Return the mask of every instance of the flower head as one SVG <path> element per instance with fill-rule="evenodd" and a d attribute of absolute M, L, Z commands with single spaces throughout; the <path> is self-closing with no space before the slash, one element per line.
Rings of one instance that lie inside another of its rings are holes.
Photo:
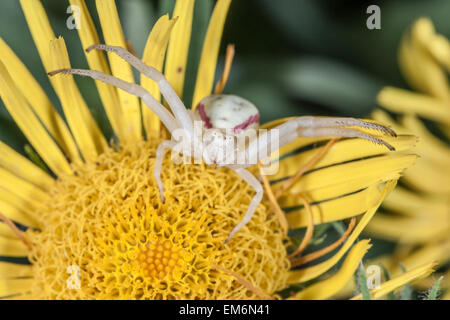
<path fill-rule="evenodd" d="M 408 269 L 416 267 L 420 264 L 429 261 L 438 261 L 442 267 L 450 261 L 450 188 L 448 182 L 450 178 L 450 150 L 448 142 L 450 137 L 450 94 L 448 82 L 448 73 L 450 69 L 450 43 L 446 38 L 435 32 L 432 22 L 425 18 L 420 18 L 414 24 L 409 32 L 404 35 L 399 52 L 399 63 L 406 80 L 414 91 L 390 87 L 385 87 L 378 95 L 378 103 L 390 113 L 377 109 L 373 115 L 376 120 L 388 123 L 399 133 L 415 133 L 418 137 L 417 151 L 420 156 L 414 169 L 406 171 L 402 180 L 402 186 L 397 188 L 384 204 L 384 212 L 376 216 L 368 228 L 369 232 L 377 236 L 398 242 L 399 247 L 395 254 L 385 262 L 394 274 L 401 272 L 399 265 L 401 263 Z M 431 287 L 429 280 L 419 283 L 423 287 Z M 444 280 L 443 287 L 449 289 L 448 284 Z M 447 299 L 450 293 L 447 289 Z"/>

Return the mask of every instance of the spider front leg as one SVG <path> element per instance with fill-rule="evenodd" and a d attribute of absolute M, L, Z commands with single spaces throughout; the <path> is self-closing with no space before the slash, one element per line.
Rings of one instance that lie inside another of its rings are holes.
<path fill-rule="evenodd" d="M 351 118 L 325 118 L 306 116 L 292 119 L 268 131 L 269 139 L 264 135 L 260 136 L 251 143 L 246 150 L 248 158 L 253 159 L 256 155 L 259 160 L 267 157 L 266 150 L 276 151 L 271 149 L 270 145 L 267 145 L 267 139 L 271 145 L 272 143 L 271 139 L 278 138 L 278 149 L 301 137 L 340 137 L 359 138 L 373 142 L 386 147 L 391 151 L 396 150 L 393 146 L 381 139 L 373 135 L 349 127 L 356 127 L 377 130 L 385 134 L 396 137 L 396 133 L 391 129 L 385 126 L 367 121 Z M 277 130 L 277 134 L 271 134 L 276 132 Z"/>
<path fill-rule="evenodd" d="M 153 80 L 157 83 L 160 90 L 171 109 L 175 117 L 179 123 L 187 132 L 193 136 L 193 125 L 192 120 L 186 108 L 178 95 L 161 72 L 154 68 L 147 65 L 124 48 L 117 46 L 112 46 L 101 44 L 96 44 L 87 48 L 86 51 L 89 52 L 92 50 L 100 50 L 115 53 L 147 77 Z"/>
<path fill-rule="evenodd" d="M 142 87 L 136 84 L 127 82 L 113 76 L 95 70 L 75 69 L 60 69 L 48 73 L 51 77 L 59 73 L 66 74 L 72 74 L 82 76 L 86 76 L 99 81 L 112 85 L 138 97 L 157 115 L 167 129 L 171 132 L 178 128 L 178 123 L 171 113 L 162 105 L 147 91 Z"/>
<path fill-rule="evenodd" d="M 49 75 L 52 76 L 59 73 L 68 74 L 72 74 L 89 77 L 117 87 L 129 93 L 140 97 L 144 102 L 160 119 L 168 130 L 172 133 L 179 128 L 178 122 L 167 109 L 158 102 L 150 93 L 140 86 L 133 83 L 130 83 L 101 72 L 93 70 L 75 69 L 62 69 L 50 72 Z M 166 149 L 171 148 L 175 146 L 175 142 L 169 140 L 165 140 L 157 148 L 154 170 L 155 179 L 159 188 L 161 199 L 164 204 L 165 200 L 164 195 L 164 189 L 161 178 L 162 163 Z"/>
<path fill-rule="evenodd" d="M 263 196 L 263 188 L 261 184 L 256 177 L 251 174 L 248 170 L 241 168 L 236 168 L 229 166 L 228 168 L 232 169 L 235 172 L 247 183 L 254 189 L 256 193 L 252 199 L 241 221 L 233 228 L 228 237 L 225 243 L 228 243 L 234 235 L 237 232 L 248 223 L 251 219 L 258 205 L 261 201 Z"/>
<path fill-rule="evenodd" d="M 364 139 L 386 147 L 391 151 L 395 151 L 395 148 L 383 140 L 370 134 L 354 129 L 348 127 L 366 128 L 376 130 L 391 136 L 396 137 L 396 133 L 391 129 L 382 125 L 366 121 L 353 118 L 316 117 L 308 116 L 293 119 L 273 129 L 279 130 L 280 142 L 280 147 L 300 137 L 347 137 Z"/>

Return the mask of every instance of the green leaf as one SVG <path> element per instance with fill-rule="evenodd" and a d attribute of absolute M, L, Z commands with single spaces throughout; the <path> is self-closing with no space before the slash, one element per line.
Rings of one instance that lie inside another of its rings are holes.
<path fill-rule="evenodd" d="M 379 265 L 381 268 L 383 272 L 385 280 L 385 282 L 390 280 L 391 279 L 390 274 L 386 267 L 385 268 L 384 264 L 380 263 Z M 391 292 L 387 294 L 386 297 L 387 300 L 396 300 L 396 298 L 394 292 Z"/>
<path fill-rule="evenodd" d="M 362 295 L 362 299 L 365 300 L 371 300 L 370 292 L 368 287 L 367 285 L 367 281 L 365 269 L 361 261 L 358 271 L 358 276 L 357 274 L 358 280 L 358 288 Z"/>
<path fill-rule="evenodd" d="M 338 233 L 338 234 L 342 236 L 346 231 L 346 228 L 342 221 L 335 221 L 333 222 L 331 222 L 331 224 Z"/>
<path fill-rule="evenodd" d="M 441 281 L 443 280 L 443 276 L 441 276 L 434 284 L 430 290 L 427 296 L 427 300 L 437 300 L 438 295 L 440 287 Z"/>
<path fill-rule="evenodd" d="M 328 231 L 331 226 L 332 225 L 328 223 L 324 223 L 317 226 L 315 226 L 312 239 L 311 238 L 310 244 L 313 245 L 318 245 L 324 242 L 328 235 L 326 232 Z"/>
<path fill-rule="evenodd" d="M 401 300 L 412 300 L 412 296 L 413 290 L 410 284 L 406 284 L 402 289 L 401 292 Z M 403 264 L 400 264 L 400 267 L 403 273 L 407 273 L 405 272 L 407 271 Z"/>

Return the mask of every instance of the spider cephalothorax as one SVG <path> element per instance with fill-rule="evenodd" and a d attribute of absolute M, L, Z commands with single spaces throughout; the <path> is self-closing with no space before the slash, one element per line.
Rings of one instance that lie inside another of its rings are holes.
<path fill-rule="evenodd" d="M 203 159 L 206 163 L 218 165 L 218 167 L 228 165 L 247 164 L 248 160 L 239 161 L 237 156 L 240 151 L 246 148 L 249 142 L 256 138 L 256 131 L 259 127 L 259 111 L 251 102 L 239 96 L 226 94 L 215 94 L 203 98 L 197 105 L 193 114 L 195 120 L 201 121 L 203 128 L 203 140 L 204 148 Z"/>
<path fill-rule="evenodd" d="M 223 129 L 219 128 L 211 128 L 204 131 L 202 142 L 203 146 L 203 151 L 202 158 L 207 164 L 212 165 L 210 164 L 220 165 L 228 163 L 230 164 L 234 162 L 234 157 L 236 152 L 240 151 L 237 141 L 237 136 Z"/>
<path fill-rule="evenodd" d="M 68 69 L 58 70 L 48 73 L 52 75 L 59 73 L 67 73 L 90 77 L 115 86 L 139 97 L 159 118 L 172 135 L 172 139 L 161 142 L 157 149 L 154 170 L 154 175 L 159 188 L 162 202 L 164 202 L 164 188 L 161 178 L 161 172 L 165 151 L 170 148 L 183 152 L 184 156 L 193 157 L 211 164 L 216 164 L 227 167 L 235 172 L 256 191 L 240 223 L 231 230 L 227 240 L 228 242 L 237 231 L 248 223 L 261 200 L 263 195 L 263 187 L 256 177 L 246 169 L 256 163 L 247 159 L 254 159 L 259 161 L 268 157 L 269 153 L 273 151 L 274 146 L 281 147 L 301 137 L 340 137 L 361 138 L 384 146 L 391 150 L 395 149 L 384 140 L 355 128 L 363 128 L 377 130 L 385 134 L 396 136 L 395 132 L 385 126 L 368 121 L 351 118 L 317 117 L 307 116 L 293 118 L 267 131 L 261 132 L 245 143 L 241 148 L 234 146 L 231 150 L 236 153 L 235 159 L 240 160 L 244 159 L 244 163 L 229 163 L 226 148 L 230 147 L 233 140 L 253 128 L 257 128 L 259 124 L 259 115 L 255 106 L 246 100 L 236 96 L 228 95 L 214 95 L 204 98 L 200 103 L 194 115 L 186 108 L 162 73 L 152 67 L 147 65 L 123 48 L 98 44 L 87 48 L 88 52 L 94 49 L 112 52 L 120 56 L 143 74 L 156 82 L 163 96 L 171 109 L 172 113 L 154 98 L 142 87 L 136 84 L 127 82 L 96 70 Z M 206 127 L 206 137 L 200 139 L 195 132 L 194 125 L 196 116 L 201 119 L 202 126 Z M 190 145 L 179 148 L 181 143 L 189 143 Z M 199 148 L 207 152 L 196 152 Z M 212 151 L 212 157 L 208 154 L 208 150 Z M 181 136 L 189 139 L 180 140 Z M 181 131 L 183 135 L 177 134 Z"/>

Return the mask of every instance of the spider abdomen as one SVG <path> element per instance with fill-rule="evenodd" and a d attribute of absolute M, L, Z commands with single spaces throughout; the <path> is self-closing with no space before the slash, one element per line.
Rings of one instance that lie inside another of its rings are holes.
<path fill-rule="evenodd" d="M 257 129 L 259 126 L 259 121 L 260 119 L 258 109 L 250 101 L 235 95 L 216 94 L 208 96 L 202 99 L 198 104 L 195 111 L 196 117 L 202 120 L 205 128 L 209 129 L 213 128 L 222 129 L 231 129 L 236 133 L 243 130 L 250 129 Z"/>

